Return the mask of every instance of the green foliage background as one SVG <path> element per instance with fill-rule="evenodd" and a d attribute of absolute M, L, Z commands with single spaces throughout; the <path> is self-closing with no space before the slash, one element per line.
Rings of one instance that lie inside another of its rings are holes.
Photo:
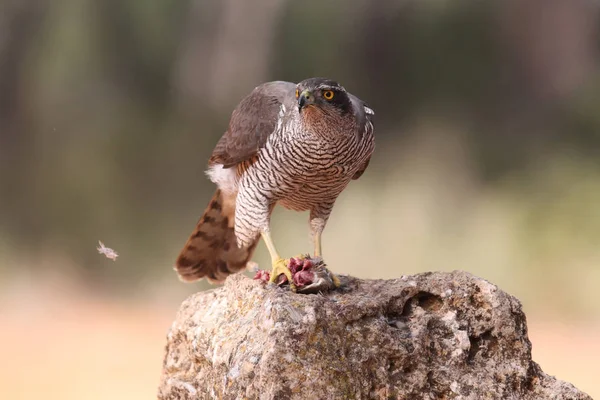
<path fill-rule="evenodd" d="M 227 1 L 8 0 L 0 4 L 0 271 L 3 286 L 25 275 L 34 279 L 53 273 L 79 280 L 93 289 L 122 295 L 153 296 L 163 291 L 179 293 L 209 286 L 180 284 L 170 266 L 215 188 L 203 175 L 205 163 L 238 100 L 260 82 L 278 79 L 296 81 L 312 76 L 330 76 L 367 101 L 376 112 L 377 149 L 368 172 L 341 196 L 324 237 L 325 255 L 333 270 L 368 278 L 391 277 L 428 270 L 465 269 L 490 280 L 522 299 L 528 309 L 580 318 L 597 318 L 600 312 L 600 124 L 598 6 L 582 1 L 399 1 L 385 0 Z M 286 255 L 310 250 L 305 216 L 279 210 L 274 217 L 277 244 Z M 121 254 L 116 263 L 99 256 L 94 247 L 100 239 Z M 262 246 L 255 257 L 265 269 L 269 261 Z"/>

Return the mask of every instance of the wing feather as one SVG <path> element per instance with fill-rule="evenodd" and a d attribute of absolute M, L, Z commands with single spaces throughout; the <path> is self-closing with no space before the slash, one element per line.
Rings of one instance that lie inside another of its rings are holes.
<path fill-rule="evenodd" d="M 358 135 L 373 134 L 374 126 L 374 111 L 363 101 L 354 95 L 348 94 L 352 103 L 355 116 L 357 120 L 357 125 L 362 128 L 359 128 Z M 367 168 L 370 162 L 370 156 L 354 175 L 352 178 L 354 180 L 359 179 L 363 174 Z"/>
<path fill-rule="evenodd" d="M 257 87 L 241 101 L 233 112 L 230 120 L 228 129 L 217 143 L 209 160 L 209 165 L 222 164 L 224 169 L 243 164 L 254 161 L 258 152 L 265 144 L 270 134 L 275 130 L 281 105 L 286 102 L 294 99 L 295 83 L 279 81 L 265 83 Z"/>

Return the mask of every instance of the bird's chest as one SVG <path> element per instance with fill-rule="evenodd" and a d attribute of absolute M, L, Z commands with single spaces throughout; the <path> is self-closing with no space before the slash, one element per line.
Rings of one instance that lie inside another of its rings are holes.
<path fill-rule="evenodd" d="M 290 177 L 294 182 L 305 183 L 333 183 L 351 178 L 361 161 L 361 158 L 359 146 L 352 143 L 344 142 L 340 142 L 339 144 L 315 141 L 315 143 L 303 142 L 290 146 L 288 153 L 290 157 L 285 158 L 284 163 L 288 170 L 293 171 Z"/>
<path fill-rule="evenodd" d="M 282 187 L 284 192 L 282 198 L 284 207 L 295 209 L 307 209 L 320 203 L 334 201 L 347 185 L 365 158 L 361 152 L 359 144 L 349 143 L 334 144 L 319 142 L 310 143 L 306 141 L 288 147 L 284 154 L 288 155 L 283 159 L 279 169 L 282 179 Z"/>

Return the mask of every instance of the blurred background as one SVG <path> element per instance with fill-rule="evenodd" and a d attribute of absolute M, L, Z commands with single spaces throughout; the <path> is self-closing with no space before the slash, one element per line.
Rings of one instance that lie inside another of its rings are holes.
<path fill-rule="evenodd" d="M 404 0 L 220 0 L 155 0 L 151 2 L 112 0 L 1 0 L 0 5 L 0 355 L 0 397 L 4 399 L 101 399 L 110 398 L 145 399 L 155 397 L 167 330 L 182 299 L 210 285 L 180 283 L 171 266 L 215 189 L 204 175 L 207 160 L 237 102 L 261 82 L 272 80 L 298 81 L 311 76 L 333 77 L 376 110 L 377 148 L 367 172 L 340 196 L 324 235 L 324 253 L 332 270 L 365 278 L 391 278 L 425 271 L 462 269 L 489 280 L 521 300 L 528 317 L 534 359 L 547 371 L 600 399 L 597 362 L 600 351 L 600 3 L 589 0 L 501 0 L 492 1 Z M 273 219 L 276 244 L 284 256 L 311 251 L 306 215 L 277 209 Z M 120 254 L 114 262 L 95 250 L 99 239 Z M 268 255 L 262 243 L 254 259 L 268 270 Z"/>

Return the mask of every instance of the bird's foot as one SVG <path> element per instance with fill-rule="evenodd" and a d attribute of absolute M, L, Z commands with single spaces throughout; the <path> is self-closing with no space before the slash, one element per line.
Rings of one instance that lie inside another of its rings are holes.
<path fill-rule="evenodd" d="M 265 282 L 271 282 L 281 286 L 289 283 L 291 291 L 302 293 L 312 293 L 325 292 L 340 287 L 341 283 L 338 277 L 325 267 L 326 266 L 321 257 L 311 257 L 307 254 L 301 254 L 289 259 L 280 258 L 273 262 L 272 270 L 269 274 L 269 272 L 258 270 L 255 279 Z"/>
<path fill-rule="evenodd" d="M 278 284 L 282 281 L 279 279 L 280 275 L 284 275 L 290 285 L 290 289 L 292 292 L 296 292 L 296 287 L 293 280 L 292 273 L 289 268 L 290 260 L 288 259 L 279 258 L 273 262 L 272 266 L 272 270 L 270 274 L 269 282 Z M 285 279 L 282 280 L 285 282 Z"/>
<path fill-rule="evenodd" d="M 333 282 L 335 288 L 339 288 L 341 286 L 341 282 L 339 278 L 332 272 L 327 269 L 327 270 L 331 276 L 331 278 Z"/>

